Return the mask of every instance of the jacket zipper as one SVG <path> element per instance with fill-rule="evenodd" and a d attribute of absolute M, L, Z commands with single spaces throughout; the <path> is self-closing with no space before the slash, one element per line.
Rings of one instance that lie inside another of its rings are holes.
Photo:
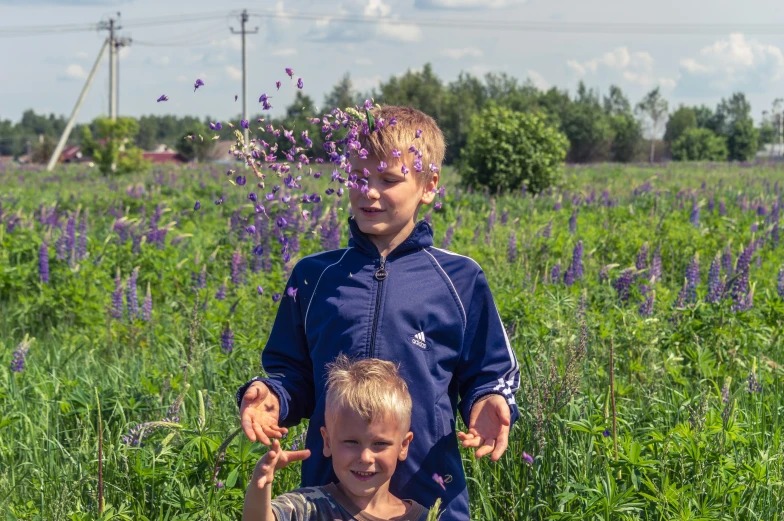
<path fill-rule="evenodd" d="M 381 297 L 383 282 L 387 277 L 388 273 L 385 268 L 386 258 L 387 257 L 381 256 L 381 260 L 380 267 L 374 272 L 374 277 L 378 282 L 375 312 L 373 322 L 373 327 L 371 337 L 370 354 L 370 358 L 375 358 L 375 347 L 377 327 L 381 301 Z"/>

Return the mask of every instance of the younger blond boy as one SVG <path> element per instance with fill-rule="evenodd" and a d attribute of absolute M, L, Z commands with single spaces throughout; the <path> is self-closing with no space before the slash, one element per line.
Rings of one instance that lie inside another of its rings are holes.
<path fill-rule="evenodd" d="M 389 492 L 389 484 L 398 462 L 406 459 L 413 434 L 410 430 L 412 402 L 406 383 L 399 375 L 393 363 L 376 359 L 365 359 L 353 363 L 342 353 L 329 367 L 326 402 L 325 426 L 320 429 L 324 441 L 323 454 L 330 459 L 339 482 L 317 487 L 301 488 L 272 499 L 271 486 L 275 471 L 283 468 L 293 461 L 304 460 L 310 456 L 310 450 L 282 451 L 278 439 L 274 440 L 268 453 L 257 463 L 245 497 L 242 521 L 322 521 L 345 520 L 374 521 L 386 520 L 407 521 L 424 521 L 428 515 L 425 507 L 412 500 L 401 500 Z"/>

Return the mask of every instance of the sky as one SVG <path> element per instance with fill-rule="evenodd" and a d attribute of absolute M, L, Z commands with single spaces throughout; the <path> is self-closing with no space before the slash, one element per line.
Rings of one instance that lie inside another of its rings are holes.
<path fill-rule="evenodd" d="M 462 71 L 482 76 L 488 72 L 503 72 L 544 89 L 554 86 L 574 92 L 579 80 L 604 94 L 612 83 L 619 85 L 634 104 L 657 84 L 673 109 L 681 103 L 714 105 L 737 90 L 746 93 L 757 121 L 777 97 L 784 97 L 784 34 L 764 34 L 765 25 L 784 24 L 784 12 L 775 0 L 661 0 L 655 3 L 621 0 L 263 0 L 253 2 L 230 0 L 0 0 L 0 118 L 18 121 L 25 110 L 69 116 L 107 34 L 99 30 L 7 37 L 3 29 L 55 24 L 96 24 L 120 13 L 121 35 L 133 41 L 120 51 L 119 115 L 174 114 L 225 119 L 238 117 L 241 112 L 241 66 L 241 39 L 231 32 L 240 28 L 238 13 L 245 7 L 252 13 L 272 13 L 274 17 L 251 16 L 248 28 L 259 32 L 247 36 L 249 113 L 259 112 L 258 97 L 263 92 L 272 95 L 273 113 L 282 112 L 294 97 L 296 78 L 303 77 L 304 91 L 320 105 L 326 92 L 347 72 L 358 89 L 366 92 L 384 80 L 430 63 L 441 80 L 452 81 Z M 601 29 L 602 24 L 665 24 L 686 24 L 698 26 L 687 34 L 648 34 L 644 31 L 582 33 L 499 30 L 499 23 L 571 24 Z M 76 121 L 84 123 L 108 112 L 108 60 L 104 59 Z M 384 18 L 396 23 L 362 24 L 331 19 L 335 15 Z M 205 85 L 194 92 L 194 79 L 201 78 Z M 295 69 L 293 81 L 284 72 L 285 66 Z M 168 102 L 155 102 L 162 93 L 170 97 Z M 142 25 L 159 18 L 166 24 Z M 276 80 L 283 81 L 280 91 L 274 90 Z"/>

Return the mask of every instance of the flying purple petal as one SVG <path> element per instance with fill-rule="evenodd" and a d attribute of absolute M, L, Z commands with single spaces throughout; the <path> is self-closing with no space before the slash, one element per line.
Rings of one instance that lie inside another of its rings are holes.
<path fill-rule="evenodd" d="M 168 101 L 169 99 L 167 95 L 163 94 L 157 100 L 157 102 L 161 102 Z"/>

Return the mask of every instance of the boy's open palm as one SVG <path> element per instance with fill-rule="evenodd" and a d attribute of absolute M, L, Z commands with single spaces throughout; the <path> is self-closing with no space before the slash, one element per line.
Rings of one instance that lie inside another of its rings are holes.
<path fill-rule="evenodd" d="M 275 471 L 282 469 L 292 462 L 305 460 L 312 454 L 310 450 L 287 451 L 281 450 L 279 440 L 273 439 L 271 449 L 259 460 L 253 472 L 253 478 L 256 482 L 259 489 L 263 488 L 274 480 L 274 475 Z"/>
<path fill-rule="evenodd" d="M 280 406 L 277 396 L 262 382 L 254 382 L 247 390 L 242 399 L 240 411 L 242 429 L 250 441 L 259 441 L 267 446 L 271 444 L 270 438 L 280 438 L 287 433 L 287 429 L 278 425 Z"/>
<path fill-rule="evenodd" d="M 473 404 L 470 415 L 469 428 L 468 433 L 458 432 L 458 437 L 462 442 L 462 447 L 469 447 L 478 448 L 475 453 L 476 459 L 492 453 L 491 457 L 492 461 L 498 461 L 508 446 L 508 438 L 511 421 L 509 408 L 504 397 L 497 394 L 491 394 L 482 398 Z"/>

